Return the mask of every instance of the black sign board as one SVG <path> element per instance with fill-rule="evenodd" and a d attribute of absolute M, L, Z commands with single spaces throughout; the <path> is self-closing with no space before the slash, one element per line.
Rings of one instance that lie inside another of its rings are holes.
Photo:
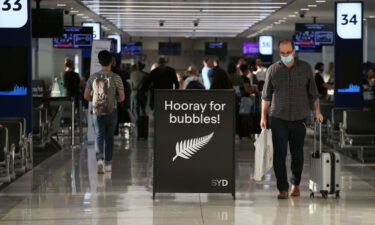
<path fill-rule="evenodd" d="M 22 117 L 26 119 L 27 123 L 27 133 L 32 132 L 32 87 L 31 83 L 32 79 L 32 46 L 31 42 L 32 38 L 31 33 L 31 0 L 21 0 L 19 1 L 1 1 L 0 12 L 0 65 L 2 69 L 1 75 L 0 96 L 0 117 Z"/>
<path fill-rule="evenodd" d="M 345 1 L 347 2 L 335 2 L 335 15 L 336 20 L 335 45 L 335 107 L 341 107 L 362 108 L 364 103 L 363 98 L 362 80 L 363 80 L 362 72 L 363 54 L 363 38 L 362 40 L 363 32 L 363 3 L 355 1 L 353 2 Z"/>
<path fill-rule="evenodd" d="M 155 135 L 154 168 L 153 197 L 155 197 L 155 193 L 229 193 L 235 194 L 234 153 L 235 105 L 235 98 L 234 91 L 230 90 L 155 90 Z"/>

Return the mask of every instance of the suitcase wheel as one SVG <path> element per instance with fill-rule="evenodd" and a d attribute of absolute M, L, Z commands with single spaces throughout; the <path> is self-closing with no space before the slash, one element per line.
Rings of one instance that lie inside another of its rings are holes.
<path fill-rule="evenodd" d="M 310 194 L 310 199 L 313 199 L 314 197 L 314 193 L 312 191 Z"/>
<path fill-rule="evenodd" d="M 328 194 L 323 192 L 322 195 L 322 196 L 324 199 L 328 198 Z"/>
<path fill-rule="evenodd" d="M 340 198 L 340 191 L 337 191 L 335 195 L 335 198 L 338 199 Z"/>

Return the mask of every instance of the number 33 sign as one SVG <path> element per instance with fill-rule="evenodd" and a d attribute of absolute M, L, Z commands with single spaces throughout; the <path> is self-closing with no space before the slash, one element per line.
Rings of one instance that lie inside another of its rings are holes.
<path fill-rule="evenodd" d="M 24 26 L 27 22 L 28 18 L 28 0 L 0 0 L 0 28 L 20 28 Z"/>
<path fill-rule="evenodd" d="M 354 3 L 346 2 L 341 2 L 336 4 L 336 25 L 337 33 L 341 39 L 361 39 L 362 37 L 362 22 L 363 18 L 362 13 L 363 12 L 362 7 L 362 3 L 360 2 L 352 2 Z"/>

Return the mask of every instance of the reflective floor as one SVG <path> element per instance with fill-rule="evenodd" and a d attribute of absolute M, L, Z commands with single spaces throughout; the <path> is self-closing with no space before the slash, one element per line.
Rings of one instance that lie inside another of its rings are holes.
<path fill-rule="evenodd" d="M 310 199 L 307 185 L 309 165 L 307 161 L 303 175 L 302 196 L 298 198 L 291 198 L 287 200 L 277 200 L 275 183 L 273 172 L 269 173 L 264 182 L 254 182 L 252 178 L 254 162 L 254 150 L 248 139 L 236 140 L 236 152 L 237 162 L 236 166 L 237 200 L 233 200 L 230 194 L 158 194 L 156 200 L 152 200 L 152 137 L 147 141 L 133 141 L 130 145 L 130 150 L 125 150 L 123 143 L 117 141 L 114 157 L 112 174 L 96 175 L 95 153 L 92 147 L 86 146 L 82 149 L 73 149 L 67 148 L 59 152 L 7 187 L 0 192 L 0 224 L 36 224 L 40 225 L 67 224 L 79 225 L 83 224 L 138 225 L 225 225 L 236 224 L 240 225 L 259 224 L 269 225 L 299 224 L 352 224 L 375 224 L 375 172 L 370 165 L 365 166 L 343 156 L 342 180 L 343 188 L 341 199 L 337 200 L 332 198 L 324 199 L 320 197 Z M 312 140 L 307 137 L 305 151 L 307 159 L 312 145 Z"/>

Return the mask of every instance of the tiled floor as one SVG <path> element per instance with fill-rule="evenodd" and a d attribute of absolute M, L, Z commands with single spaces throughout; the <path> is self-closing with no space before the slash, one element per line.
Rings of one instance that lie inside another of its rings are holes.
<path fill-rule="evenodd" d="M 301 198 L 291 198 L 287 200 L 277 200 L 275 183 L 273 172 L 267 175 L 265 182 L 255 182 L 251 179 L 254 165 L 254 151 L 249 141 L 244 139 L 236 142 L 237 161 L 236 166 L 237 200 L 233 200 L 231 195 L 225 194 L 158 194 L 156 200 L 152 200 L 152 137 L 147 141 L 133 141 L 131 150 L 117 149 L 114 155 L 113 170 L 112 174 L 97 175 L 95 165 L 95 154 L 92 147 L 72 150 L 67 148 L 53 156 L 0 192 L 0 224 L 35 224 L 39 225 L 70 224 L 78 225 L 82 224 L 139 225 L 227 225 L 234 224 L 239 225 L 260 224 L 264 225 L 305 224 L 317 225 L 322 224 L 345 224 L 356 225 L 375 224 L 375 207 L 374 170 L 347 158 L 343 156 L 343 168 L 342 175 L 343 189 L 341 199 L 310 199 L 307 185 L 309 164 L 307 159 L 303 176 L 302 194 Z M 308 160 L 308 152 L 311 148 L 311 139 L 307 139 L 305 151 Z"/>

